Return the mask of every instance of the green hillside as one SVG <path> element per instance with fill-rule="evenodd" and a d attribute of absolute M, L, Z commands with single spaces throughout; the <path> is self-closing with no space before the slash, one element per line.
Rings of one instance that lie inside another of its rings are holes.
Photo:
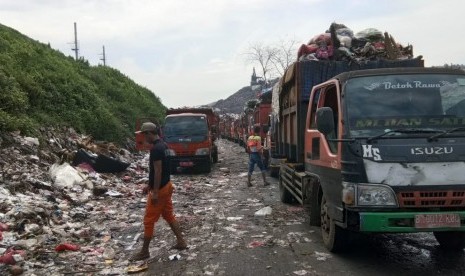
<path fill-rule="evenodd" d="M 25 133 L 33 134 L 36 129 L 41 126 L 70 126 L 83 133 L 91 134 L 97 139 L 119 142 L 128 137 L 133 137 L 134 124 L 137 117 L 154 117 L 160 119 L 164 116 L 165 108 L 157 97 L 149 90 L 137 84 L 117 70 L 102 66 L 90 66 L 88 62 L 83 60 L 76 61 L 60 52 L 52 49 L 47 45 L 31 39 L 12 29 L 0 24 L 0 131 L 7 131 L 20 130 Z"/>

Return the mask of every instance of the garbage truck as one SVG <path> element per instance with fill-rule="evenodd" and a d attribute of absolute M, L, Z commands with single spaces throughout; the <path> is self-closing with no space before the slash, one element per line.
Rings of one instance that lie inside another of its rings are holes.
<path fill-rule="evenodd" d="M 203 172 L 210 172 L 212 164 L 218 161 L 218 150 L 215 143 L 218 133 L 219 118 L 212 108 L 179 108 L 175 109 L 168 109 L 166 113 L 167 114 L 163 128 L 163 138 L 167 144 L 169 149 L 169 158 L 171 173 L 188 169 L 193 169 Z"/>
<path fill-rule="evenodd" d="M 294 63 L 286 72 L 280 83 L 279 104 L 279 120 L 275 121 L 274 139 L 276 144 L 273 155 L 286 158 L 286 163 L 281 164 L 279 174 L 280 197 L 283 202 L 297 201 L 308 208 L 310 225 L 320 226 L 324 244 L 332 253 L 348 249 L 349 236 L 354 232 L 369 233 L 399 233 L 432 232 L 440 246 L 448 250 L 462 250 L 465 246 L 465 140 L 465 72 L 460 70 L 437 68 L 424 68 L 422 59 L 384 60 L 370 61 L 360 66 L 340 61 L 303 61 Z"/>

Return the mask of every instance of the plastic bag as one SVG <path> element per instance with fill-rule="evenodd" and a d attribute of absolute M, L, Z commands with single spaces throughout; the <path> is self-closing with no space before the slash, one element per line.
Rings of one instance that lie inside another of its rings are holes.
<path fill-rule="evenodd" d="M 355 36 L 358 39 L 366 39 L 372 42 L 374 42 L 379 41 L 384 39 L 383 33 L 377 29 L 373 28 L 367 28 L 357 33 Z"/>
<path fill-rule="evenodd" d="M 332 44 L 331 37 L 330 33 L 323 33 L 318 35 L 317 35 L 312 38 L 308 44 L 311 45 L 311 44 L 315 44 L 319 45 L 323 42 L 327 44 L 325 45 L 330 45 Z"/>
<path fill-rule="evenodd" d="M 62 243 L 64 244 L 59 244 L 55 249 L 55 251 L 59 252 L 66 251 L 78 251 L 80 248 L 80 246 L 78 245 L 67 243 Z"/>

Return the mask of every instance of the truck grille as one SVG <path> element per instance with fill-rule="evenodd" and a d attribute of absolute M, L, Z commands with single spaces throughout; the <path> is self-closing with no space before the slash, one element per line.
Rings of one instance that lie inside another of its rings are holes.
<path fill-rule="evenodd" d="M 465 190 L 463 191 L 414 191 L 410 192 L 404 191 L 397 194 L 399 202 L 400 207 L 460 207 L 465 206 Z"/>

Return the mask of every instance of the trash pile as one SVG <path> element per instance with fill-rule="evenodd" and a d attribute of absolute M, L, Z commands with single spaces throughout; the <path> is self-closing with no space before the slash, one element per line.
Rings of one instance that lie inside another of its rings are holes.
<path fill-rule="evenodd" d="M 0 134 L 0 275 L 21 275 L 24 271 L 28 275 L 60 274 L 81 271 L 109 271 L 121 269 L 107 266 L 121 256 L 122 249 L 135 244 L 138 239 L 123 240 L 115 238 L 116 230 L 140 225 L 141 219 L 128 213 L 128 208 L 139 208 L 144 205 L 138 192 L 146 181 L 147 171 L 147 159 L 133 154 L 110 143 L 93 141 L 92 137 L 80 135 L 70 128 L 42 128 L 38 138 L 21 136 L 19 132 Z M 105 173 L 111 171 L 118 173 Z"/>
<path fill-rule="evenodd" d="M 304 208 L 282 205 L 272 196 L 277 194 L 278 186 L 246 188 L 245 183 L 247 161 L 242 148 L 221 139 L 218 143 L 221 158 L 219 164 L 209 175 L 173 175 L 172 180 L 176 187 L 174 198 L 175 213 L 188 242 L 189 249 L 181 252 L 170 248 L 175 239 L 168 225 L 162 220 L 157 223 L 155 236 L 150 248 L 151 258 L 145 262 L 130 263 L 128 259 L 134 251 L 140 249 L 143 229 L 142 220 L 146 199 L 142 192 L 148 176 L 148 154 L 136 155 L 106 143 L 88 142 L 88 137 L 77 134 L 71 129 L 43 129 L 40 138 L 24 137 L 17 133 L 0 135 L 0 275 L 123 275 L 151 270 L 168 275 L 203 275 L 221 275 L 225 265 L 219 259 L 211 260 L 220 254 L 227 254 L 242 250 L 252 251 L 268 248 L 274 251 L 289 248 L 290 244 L 303 244 L 311 242 L 311 234 L 296 231 L 288 232 L 286 227 L 294 227 L 304 223 Z M 130 164 L 124 171 L 116 173 L 98 173 L 94 161 L 102 154 L 119 164 Z M 167 265 L 177 262 L 181 265 Z M 184 270 L 178 273 L 172 269 Z M 265 202 L 264 194 L 268 194 Z"/>
<path fill-rule="evenodd" d="M 413 49 L 412 45 L 403 46 L 395 41 L 393 37 L 386 32 L 383 33 L 375 28 L 368 28 L 354 34 L 353 30 L 342 24 L 332 23 L 329 29 L 324 33 L 314 36 L 308 43 L 301 46 L 298 51 L 298 60 L 328 60 L 361 62 L 369 60 L 375 60 L 379 59 L 394 60 L 413 58 Z"/>

